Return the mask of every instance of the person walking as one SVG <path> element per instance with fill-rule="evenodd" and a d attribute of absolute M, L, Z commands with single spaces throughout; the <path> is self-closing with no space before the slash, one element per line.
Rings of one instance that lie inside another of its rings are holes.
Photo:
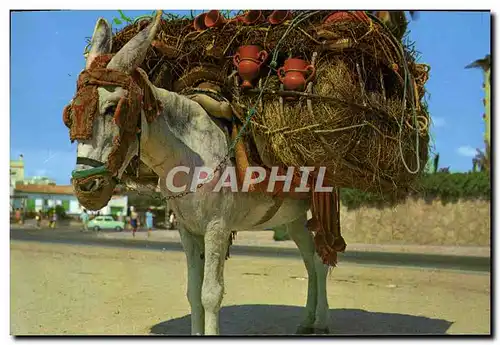
<path fill-rule="evenodd" d="M 86 209 L 85 208 L 80 216 L 81 222 L 82 220 L 83 228 L 82 232 L 87 232 L 88 230 L 89 215 L 88 214 Z"/>
<path fill-rule="evenodd" d="M 25 215 L 24 208 L 21 208 L 20 211 L 20 224 L 24 224 L 25 222 Z"/>
<path fill-rule="evenodd" d="M 150 237 L 153 226 L 153 221 L 154 215 L 151 208 L 148 208 L 148 209 L 145 215 L 146 221 L 146 225 L 148 233 L 148 237 Z"/>
<path fill-rule="evenodd" d="M 36 218 L 36 226 L 39 230 L 41 227 L 41 223 L 43 216 L 42 212 L 39 210 L 36 215 L 35 220 Z"/>
<path fill-rule="evenodd" d="M 21 224 L 21 212 L 19 208 L 16 208 L 15 213 L 15 220 L 17 224 Z"/>
<path fill-rule="evenodd" d="M 170 229 L 174 229 L 175 223 L 174 225 L 175 219 L 175 218 L 173 210 L 170 210 L 169 215 L 169 219 Z"/>
<path fill-rule="evenodd" d="M 135 207 L 131 205 L 130 210 L 130 222 L 132 229 L 133 233 L 133 237 L 134 237 L 139 225 L 138 213 L 135 211 Z"/>
<path fill-rule="evenodd" d="M 54 209 L 52 216 L 52 228 L 55 229 L 56 227 L 57 219 L 58 217 L 56 212 L 55 211 Z"/>
<path fill-rule="evenodd" d="M 47 211 L 46 214 L 49 224 L 48 223 L 49 228 L 52 228 L 53 220 L 52 212 L 51 211 Z"/>

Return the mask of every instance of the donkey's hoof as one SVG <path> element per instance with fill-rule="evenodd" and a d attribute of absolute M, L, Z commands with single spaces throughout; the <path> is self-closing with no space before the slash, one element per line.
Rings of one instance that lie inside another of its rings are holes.
<path fill-rule="evenodd" d="M 297 331 L 296 329 L 296 334 L 299 335 L 303 335 L 314 334 L 314 328 L 309 326 L 298 326 Z"/>

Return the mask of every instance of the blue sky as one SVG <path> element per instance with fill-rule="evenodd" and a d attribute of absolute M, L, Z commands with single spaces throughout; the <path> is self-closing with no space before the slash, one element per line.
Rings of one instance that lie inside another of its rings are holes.
<path fill-rule="evenodd" d="M 24 156 L 27 176 L 42 175 L 52 177 L 58 184 L 67 184 L 76 159 L 76 146 L 70 144 L 67 130 L 62 121 L 62 110 L 75 93 L 77 75 L 84 66 L 83 50 L 86 44 L 85 38 L 91 36 L 97 17 L 103 17 L 111 21 L 118 16 L 118 11 L 92 11 L 16 12 L 11 14 L 11 130 L 10 157 L 14 160 L 21 152 Z M 435 144 L 435 151 L 440 153 L 440 166 L 450 166 L 452 171 L 466 171 L 471 169 L 471 161 L 476 148 L 483 148 L 484 123 L 482 119 L 483 109 L 482 72 L 477 69 L 463 69 L 467 64 L 490 53 L 490 14 L 478 12 L 421 12 L 417 20 L 409 24 L 410 38 L 416 42 L 416 47 L 422 56 L 420 61 L 431 65 L 431 77 L 426 86 L 430 94 L 429 107 L 434 123 L 432 131 Z M 151 11 L 123 11 L 130 17 L 151 13 Z M 179 14 L 189 14 L 185 11 L 170 11 Z"/>

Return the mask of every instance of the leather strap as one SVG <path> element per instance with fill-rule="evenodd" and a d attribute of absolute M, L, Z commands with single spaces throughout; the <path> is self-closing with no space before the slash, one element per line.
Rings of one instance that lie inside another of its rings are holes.
<path fill-rule="evenodd" d="M 105 163 L 103 163 L 97 160 L 91 158 L 85 157 L 80 157 L 78 156 L 76 160 L 76 164 L 83 165 L 85 165 L 93 167 L 100 167 L 105 165 Z"/>

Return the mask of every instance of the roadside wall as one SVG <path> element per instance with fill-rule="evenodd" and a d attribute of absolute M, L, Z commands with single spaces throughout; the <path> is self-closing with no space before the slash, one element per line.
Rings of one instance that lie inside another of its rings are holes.
<path fill-rule="evenodd" d="M 490 246 L 490 202 L 484 201 L 461 201 L 457 203 L 451 203 L 444 205 L 438 200 L 428 203 L 422 200 L 409 200 L 393 208 L 380 209 L 365 207 L 348 211 L 346 207 L 341 206 L 341 216 L 342 234 L 347 243 L 382 244 L 407 244 L 430 245 L 459 245 Z"/>

